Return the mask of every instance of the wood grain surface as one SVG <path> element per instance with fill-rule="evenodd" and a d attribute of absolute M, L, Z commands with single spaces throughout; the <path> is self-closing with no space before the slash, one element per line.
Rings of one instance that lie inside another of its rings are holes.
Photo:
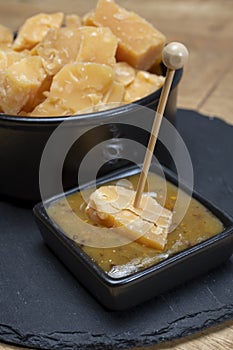
<path fill-rule="evenodd" d="M 151 22 L 166 35 L 168 41 L 182 41 L 190 50 L 190 59 L 186 67 L 179 89 L 178 106 L 184 108 L 193 109 L 205 114 L 222 118 L 229 123 L 233 124 L 233 18 L 233 0 L 144 0 L 118 0 L 119 4 L 140 14 Z M 48 0 L 44 1 L 34 0 L 0 0 L 0 23 L 17 30 L 26 18 L 35 13 L 42 12 L 64 11 L 66 13 L 75 13 L 82 15 L 95 7 L 96 0 Z M 167 343 L 153 346 L 145 349 L 164 350 L 172 349 L 179 350 L 233 350 L 233 320 L 214 328 L 208 329 L 193 336 L 184 338 Z M 0 343 L 0 350 L 16 350 L 21 348 Z"/>

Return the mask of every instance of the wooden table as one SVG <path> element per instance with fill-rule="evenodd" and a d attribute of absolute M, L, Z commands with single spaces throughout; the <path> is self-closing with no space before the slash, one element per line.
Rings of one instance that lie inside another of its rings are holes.
<path fill-rule="evenodd" d="M 179 89 L 178 106 L 184 108 L 194 109 L 206 114 L 219 117 L 233 124 L 233 67 L 232 63 L 233 57 L 233 0 L 144 0 L 130 0 L 126 1 L 118 0 L 118 3 L 142 15 L 168 36 L 168 41 L 180 41 L 187 45 L 190 51 L 190 59 L 185 69 L 184 75 Z M 84 1 L 78 0 L 48 0 L 44 1 L 34 0 L 10 0 L 6 1 L 0 0 L 0 23 L 8 26 L 15 30 L 19 27 L 26 18 L 33 14 L 40 12 L 64 11 L 66 13 L 75 13 L 82 15 L 95 6 L 97 0 L 88 0 Z M 233 320 L 222 325 L 176 341 L 151 347 L 149 349 L 161 349 L 190 350 L 194 349 L 209 350 L 214 349 L 230 350 L 233 346 Z M 0 350 L 20 349 L 3 344 L 0 344 Z"/>

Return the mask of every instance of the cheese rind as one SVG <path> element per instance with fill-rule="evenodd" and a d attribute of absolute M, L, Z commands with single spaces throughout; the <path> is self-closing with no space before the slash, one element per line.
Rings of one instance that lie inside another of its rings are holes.
<path fill-rule="evenodd" d="M 165 36 L 148 22 L 138 15 L 133 12 L 128 11 L 118 5 L 112 0 L 99 0 L 98 2 L 92 18 L 94 24 L 98 26 L 104 26 L 109 27 L 119 40 L 119 42 L 116 56 L 118 61 L 124 61 L 136 68 L 145 70 L 149 69 L 160 55 L 166 40 Z"/>

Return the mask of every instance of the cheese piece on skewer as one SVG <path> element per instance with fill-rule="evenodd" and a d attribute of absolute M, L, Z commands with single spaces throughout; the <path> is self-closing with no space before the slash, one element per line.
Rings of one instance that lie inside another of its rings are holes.
<path fill-rule="evenodd" d="M 118 227 L 120 228 L 119 232 L 127 235 L 138 242 L 159 250 L 163 250 L 166 244 L 168 232 L 172 219 L 172 212 L 158 204 L 156 200 L 145 193 L 143 194 L 139 208 L 135 208 L 133 205 L 135 196 L 135 191 L 119 186 L 102 186 L 91 194 L 88 205 L 86 209 L 88 215 L 95 223 L 107 227 Z"/>

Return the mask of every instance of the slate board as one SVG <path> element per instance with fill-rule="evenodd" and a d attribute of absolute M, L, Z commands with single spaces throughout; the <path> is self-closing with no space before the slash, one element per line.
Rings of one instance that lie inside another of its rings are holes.
<path fill-rule="evenodd" d="M 139 347 L 177 338 L 229 319 L 233 318 L 233 258 L 209 274 L 183 285 L 148 302 L 124 312 L 110 312 L 101 307 L 66 269 L 44 244 L 35 223 L 31 210 L 2 200 L 0 204 L 0 341 L 44 349 L 83 349 L 124 349 L 135 346 Z M 233 214 L 233 127 L 217 119 L 207 118 L 193 111 L 178 110 L 177 127 L 188 147 L 194 164 L 195 188 L 208 197 L 231 215 Z"/>

